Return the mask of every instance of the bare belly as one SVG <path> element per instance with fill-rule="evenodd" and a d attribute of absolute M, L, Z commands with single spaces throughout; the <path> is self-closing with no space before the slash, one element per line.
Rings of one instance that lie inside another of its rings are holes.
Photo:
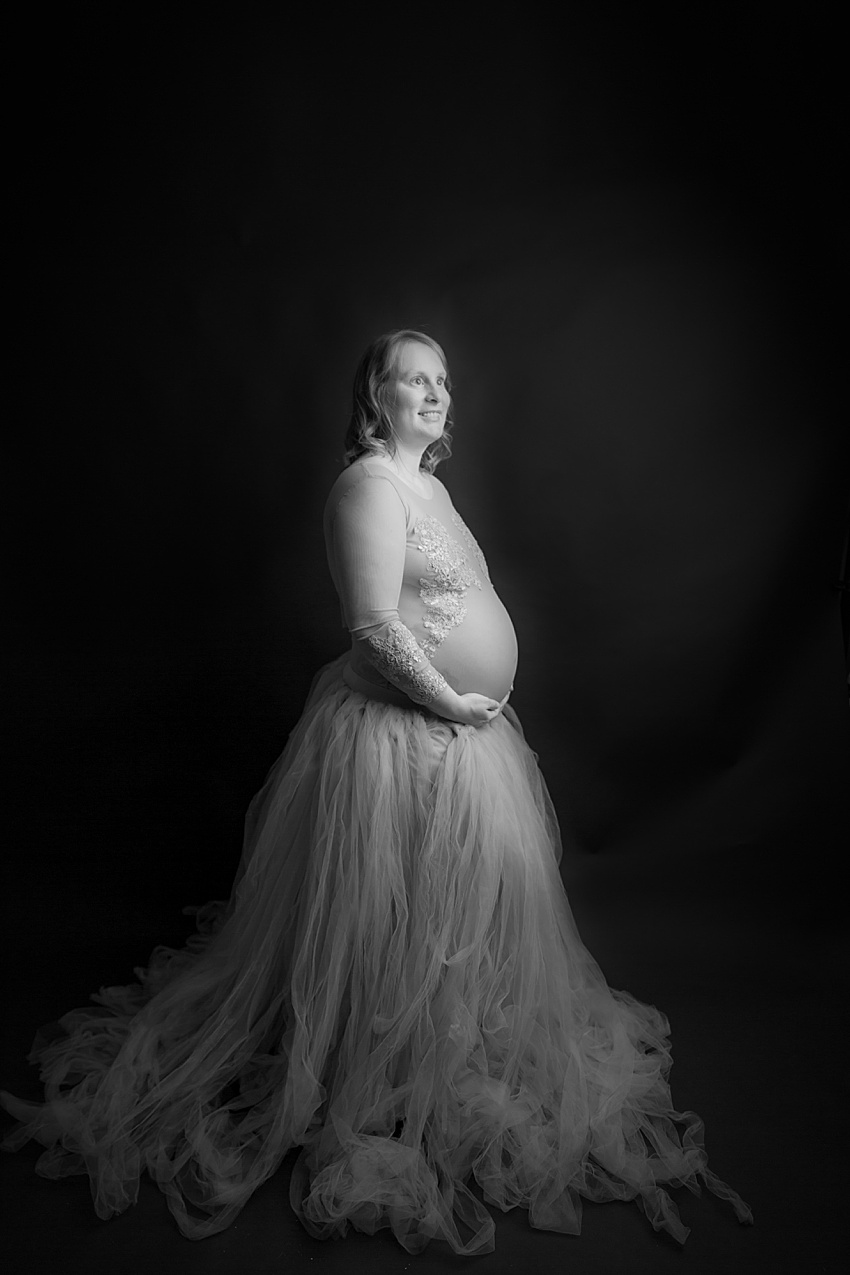
<path fill-rule="evenodd" d="M 447 635 L 432 658 L 432 662 L 459 694 L 476 692 L 501 700 L 510 692 L 516 670 L 518 653 L 516 635 L 508 613 L 496 594 L 489 589 L 484 592 L 469 590 L 465 597 L 467 614 L 463 621 Z"/>

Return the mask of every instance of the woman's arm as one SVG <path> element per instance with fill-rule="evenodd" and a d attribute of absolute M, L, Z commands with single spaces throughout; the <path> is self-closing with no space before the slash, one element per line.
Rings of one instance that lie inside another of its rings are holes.
<path fill-rule="evenodd" d="M 458 695 L 426 657 L 413 634 L 399 618 L 398 605 L 403 577 L 406 541 L 405 507 L 390 480 L 375 476 L 362 479 L 342 497 L 332 517 L 332 547 L 341 602 L 346 624 L 368 661 L 388 681 L 415 702 L 448 719 L 479 726 L 494 717 L 500 706 L 489 697 L 474 694 Z"/>

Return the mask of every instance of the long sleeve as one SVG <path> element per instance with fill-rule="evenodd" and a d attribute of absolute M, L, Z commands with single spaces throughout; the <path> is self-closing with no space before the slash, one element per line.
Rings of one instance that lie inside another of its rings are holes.
<path fill-rule="evenodd" d="M 406 541 L 405 510 L 391 481 L 372 475 L 359 481 L 342 497 L 333 514 L 331 542 L 335 577 L 345 622 L 367 660 L 384 678 L 415 702 L 426 706 L 449 685 L 427 658 L 412 633 L 399 618 L 398 604 L 403 578 Z"/>

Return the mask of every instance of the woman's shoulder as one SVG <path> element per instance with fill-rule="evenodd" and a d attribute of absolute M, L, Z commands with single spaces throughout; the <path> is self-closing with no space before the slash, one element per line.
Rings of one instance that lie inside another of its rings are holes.
<path fill-rule="evenodd" d="M 351 463 L 339 474 L 330 490 L 326 504 L 326 513 L 334 513 L 344 498 L 348 498 L 358 503 L 381 505 L 388 503 L 396 503 L 400 499 L 406 509 L 408 503 L 405 499 L 402 486 L 388 468 L 373 460 L 362 458 Z"/>

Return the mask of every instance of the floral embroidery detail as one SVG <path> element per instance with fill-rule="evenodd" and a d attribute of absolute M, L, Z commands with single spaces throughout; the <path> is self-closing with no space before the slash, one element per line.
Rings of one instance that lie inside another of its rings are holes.
<path fill-rule="evenodd" d="M 460 625 L 467 615 L 467 608 L 459 595 L 437 591 L 431 582 L 422 581 L 421 595 L 425 603 L 430 609 L 423 621 L 423 626 L 432 636 L 423 640 L 422 647 L 429 659 L 433 657 L 438 647 L 452 629 Z"/>
<path fill-rule="evenodd" d="M 443 676 L 428 663 L 424 651 L 408 628 L 401 621 L 393 620 L 386 625 L 383 631 L 369 636 L 365 640 L 370 649 L 374 666 L 413 701 L 426 706 L 441 693 L 448 685 Z"/>
<path fill-rule="evenodd" d="M 460 531 L 468 547 L 474 555 L 485 579 L 491 584 L 487 564 L 483 552 L 478 543 L 461 518 L 456 510 L 452 510 L 451 519 L 456 529 Z"/>
<path fill-rule="evenodd" d="M 434 579 L 420 578 L 420 595 L 427 609 L 423 625 L 430 635 L 420 646 L 430 660 L 451 630 L 461 624 L 468 612 L 462 596 L 473 585 L 480 590 L 482 586 L 480 578 L 470 564 L 465 550 L 436 518 L 428 517 L 419 520 L 416 530 L 419 538 L 419 546 L 428 559 L 428 564 Z"/>

